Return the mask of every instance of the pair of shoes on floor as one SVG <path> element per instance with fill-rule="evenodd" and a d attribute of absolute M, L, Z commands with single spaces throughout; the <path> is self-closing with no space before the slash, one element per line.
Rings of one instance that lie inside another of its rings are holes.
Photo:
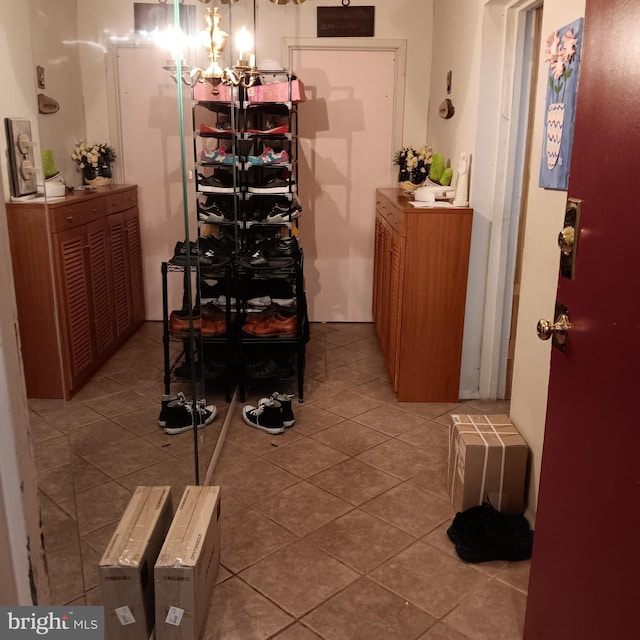
<path fill-rule="evenodd" d="M 261 430 L 273 435 L 281 434 L 288 428 L 294 425 L 295 421 L 292 408 L 292 402 L 293 394 L 283 394 L 275 391 L 269 398 L 260 398 L 257 408 L 251 405 L 244 405 L 242 413 L 243 419 L 246 424 L 250 426 Z"/>
<path fill-rule="evenodd" d="M 457 513 L 451 525 L 447 531 L 447 535 L 454 544 L 456 552 L 460 558 L 470 563 L 479 563 L 494 560 L 518 561 L 530 558 L 532 553 L 533 534 L 525 517 L 520 515 L 502 513 L 493 508 L 491 504 L 485 503 Z"/>
<path fill-rule="evenodd" d="M 174 394 L 164 395 L 162 399 L 162 406 L 158 421 L 159 425 L 164 428 L 164 432 L 169 435 L 176 435 L 193 429 L 194 423 L 199 430 L 211 423 L 215 418 L 217 411 L 215 405 L 206 405 L 206 400 L 199 400 L 195 402 L 195 411 L 193 402 L 187 401 L 182 393 Z"/>

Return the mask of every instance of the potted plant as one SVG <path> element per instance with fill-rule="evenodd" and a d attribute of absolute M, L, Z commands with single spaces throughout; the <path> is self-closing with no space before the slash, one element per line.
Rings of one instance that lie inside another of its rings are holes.
<path fill-rule="evenodd" d="M 71 157 L 78 165 L 82 173 L 84 184 L 96 186 L 105 186 L 111 184 L 112 178 L 112 164 L 117 157 L 114 149 L 107 143 L 97 143 L 89 144 L 81 140 L 75 144 Z"/>

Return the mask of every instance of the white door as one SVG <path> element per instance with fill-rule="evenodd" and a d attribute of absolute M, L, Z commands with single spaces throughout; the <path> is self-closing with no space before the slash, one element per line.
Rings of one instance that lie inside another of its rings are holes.
<path fill-rule="evenodd" d="M 389 186 L 394 124 L 395 51 L 386 50 L 328 49 L 293 49 L 292 69 L 305 85 L 307 100 L 299 106 L 300 155 L 299 162 L 299 191 L 303 214 L 300 219 L 301 244 L 305 253 L 305 279 L 310 321 L 371 322 L 375 205 L 375 187 Z"/>
<path fill-rule="evenodd" d="M 117 47 L 118 90 L 122 137 L 122 156 L 125 182 L 138 185 L 147 320 L 162 320 L 161 264 L 172 256 L 176 242 L 185 238 L 183 211 L 182 173 L 177 86 L 162 65 L 166 64 L 167 54 L 158 47 Z M 184 87 L 184 111 L 187 167 L 193 166 L 192 151 L 191 89 Z M 182 281 L 175 277 L 169 284 L 169 310 L 182 307 Z M 192 183 L 186 191 L 192 212 L 195 190 Z M 197 232 L 192 221 L 191 235 Z"/>

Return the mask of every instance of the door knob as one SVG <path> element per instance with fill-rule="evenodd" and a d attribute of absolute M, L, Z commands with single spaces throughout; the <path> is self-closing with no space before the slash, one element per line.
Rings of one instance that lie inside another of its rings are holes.
<path fill-rule="evenodd" d="M 547 340 L 553 337 L 553 345 L 564 352 L 568 331 L 571 326 L 567 309 L 561 305 L 557 305 L 562 308 L 557 310 L 554 323 L 546 319 L 539 320 L 537 324 L 537 334 L 539 339 L 543 340 Z"/>
<path fill-rule="evenodd" d="M 571 255 L 574 247 L 575 239 L 575 228 L 572 226 L 565 226 L 558 236 L 558 245 L 564 255 L 567 256 Z"/>

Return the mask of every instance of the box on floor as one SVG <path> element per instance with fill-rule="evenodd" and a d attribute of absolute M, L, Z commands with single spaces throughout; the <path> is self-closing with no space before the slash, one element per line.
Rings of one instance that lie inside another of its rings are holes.
<path fill-rule="evenodd" d="M 195 640 L 201 635 L 215 582 L 220 556 L 220 486 L 190 486 L 186 487 L 154 569 L 156 614 L 155 640 Z"/>
<path fill-rule="evenodd" d="M 105 614 L 105 626 L 108 638 L 115 640 L 147 640 L 154 626 L 153 568 L 171 521 L 171 486 L 139 486 L 134 492 L 99 564 L 99 580 Z"/>
<path fill-rule="evenodd" d="M 449 454 L 447 481 L 449 494 L 455 511 L 462 511 L 487 501 L 496 509 L 505 513 L 522 514 L 524 506 L 524 494 L 528 455 L 528 446 L 507 415 L 455 415 L 450 415 Z"/>

